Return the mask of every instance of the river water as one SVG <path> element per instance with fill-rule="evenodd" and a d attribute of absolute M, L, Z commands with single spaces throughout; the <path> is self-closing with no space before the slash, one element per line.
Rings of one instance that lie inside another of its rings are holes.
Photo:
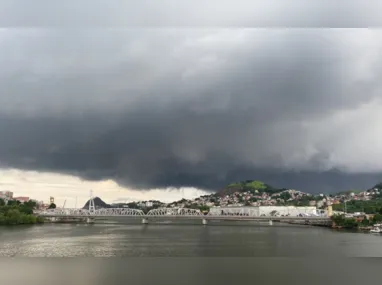
<path fill-rule="evenodd" d="M 380 283 L 382 276 L 379 272 L 382 267 L 381 259 L 353 257 L 382 257 L 382 235 L 343 232 L 317 227 L 278 225 L 271 226 L 245 222 L 241 223 L 212 223 L 207 226 L 192 224 L 96 224 L 92 225 L 80 224 L 48 224 L 40 226 L 32 226 L 4 227 L 0 228 L 0 248 L 2 280 L 14 284 L 45 284 L 51 279 L 56 284 L 166 284 L 174 283 L 189 284 L 218 282 L 222 284 L 253 284 L 254 280 L 271 284 L 304 282 L 308 279 L 312 285 L 315 281 L 319 284 L 334 282 L 363 282 L 367 281 Z"/>

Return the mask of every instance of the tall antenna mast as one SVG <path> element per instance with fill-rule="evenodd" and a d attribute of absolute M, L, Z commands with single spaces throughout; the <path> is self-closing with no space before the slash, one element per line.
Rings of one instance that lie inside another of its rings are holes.
<path fill-rule="evenodd" d="M 95 205 L 94 201 L 93 192 L 94 191 L 90 190 L 90 194 L 89 205 L 89 211 L 90 213 L 94 213 L 95 211 Z"/>

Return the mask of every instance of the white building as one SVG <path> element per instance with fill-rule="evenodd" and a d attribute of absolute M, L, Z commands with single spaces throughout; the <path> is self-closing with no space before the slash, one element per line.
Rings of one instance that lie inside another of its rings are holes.
<path fill-rule="evenodd" d="M 210 213 L 213 214 L 227 214 L 227 215 L 231 214 L 240 215 L 240 214 L 252 216 L 295 216 L 304 215 L 315 216 L 320 214 L 316 207 L 311 206 L 307 207 L 285 206 L 265 206 L 243 207 L 230 207 L 216 207 L 210 208 Z"/>
<path fill-rule="evenodd" d="M 301 207 L 291 206 L 260 206 L 259 209 L 259 213 L 261 217 L 261 215 L 270 216 L 271 214 L 279 216 L 285 215 L 293 216 L 297 216 L 301 214 L 314 215 L 318 214 L 317 213 L 317 208 L 314 206 Z"/>

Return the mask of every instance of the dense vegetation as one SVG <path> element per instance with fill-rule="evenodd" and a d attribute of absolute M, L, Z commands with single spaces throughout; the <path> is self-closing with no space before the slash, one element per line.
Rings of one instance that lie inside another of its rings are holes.
<path fill-rule="evenodd" d="M 238 182 L 230 184 L 225 188 L 219 192 L 221 196 L 228 195 L 229 195 L 237 191 L 242 192 L 250 192 L 254 194 L 257 193 L 265 193 L 263 192 L 270 194 L 277 193 L 285 190 L 287 189 L 281 188 L 283 189 L 275 188 L 273 187 L 260 181 L 252 180 L 245 180 L 247 181 Z"/>
<path fill-rule="evenodd" d="M 346 202 L 346 211 L 348 213 L 363 212 L 367 214 L 374 214 L 378 213 L 382 214 L 382 198 L 377 198 L 379 199 L 375 199 L 367 201 L 353 200 Z M 345 203 L 340 203 L 342 204 L 337 204 L 332 206 L 334 211 L 344 211 L 345 209 Z"/>
<path fill-rule="evenodd" d="M 343 215 L 336 215 L 332 216 L 332 219 L 336 226 L 348 229 L 354 229 L 363 226 L 363 227 L 373 225 L 373 224 L 382 222 L 382 214 L 377 213 L 374 216 L 371 220 L 369 220 L 365 217 L 362 221 L 357 221 L 356 219 L 352 218 L 347 218 Z"/>
<path fill-rule="evenodd" d="M 10 225 L 27 224 L 31 224 L 42 223 L 44 222 L 41 217 L 37 217 L 33 215 L 33 210 L 36 206 L 35 202 L 30 201 L 21 204 L 20 202 L 16 201 L 8 201 L 7 206 L 4 201 L 5 200 L 0 199 L 0 225 Z"/>
<path fill-rule="evenodd" d="M 350 229 L 357 228 L 359 225 L 355 219 L 353 218 L 345 218 L 345 216 L 343 215 L 334 215 L 333 217 L 332 215 L 332 220 L 335 224 L 336 226 L 341 227 L 348 229 Z"/>

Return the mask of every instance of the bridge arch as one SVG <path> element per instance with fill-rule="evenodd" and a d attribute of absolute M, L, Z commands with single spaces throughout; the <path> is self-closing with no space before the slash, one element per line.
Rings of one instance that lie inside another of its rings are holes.
<path fill-rule="evenodd" d="M 92 212 L 87 209 L 72 209 L 68 208 L 64 209 L 59 209 L 55 208 L 57 209 L 48 210 L 37 213 L 42 216 L 55 216 L 59 217 L 70 216 L 77 216 L 81 217 L 92 216 L 144 216 L 144 212 L 142 210 L 126 208 L 106 208 L 98 209 Z"/>
<path fill-rule="evenodd" d="M 210 216 L 227 216 L 248 217 L 255 217 L 259 216 L 259 212 L 257 208 L 253 207 L 224 207 L 220 208 L 216 207 L 217 208 L 211 208 L 208 214 Z"/>
<path fill-rule="evenodd" d="M 202 216 L 202 214 L 199 209 L 179 208 L 156 208 L 158 209 L 153 209 L 148 212 L 147 215 L 148 216 Z"/>
<path fill-rule="evenodd" d="M 44 216 L 88 216 L 92 215 L 89 210 L 85 209 L 77 209 L 69 208 L 61 209 L 55 208 L 57 209 L 52 209 L 43 211 L 38 213 L 39 215 Z"/>
<path fill-rule="evenodd" d="M 95 210 L 94 215 L 95 216 L 143 216 L 145 215 L 143 211 L 138 209 L 124 208 L 101 208 L 103 209 L 99 209 Z"/>

